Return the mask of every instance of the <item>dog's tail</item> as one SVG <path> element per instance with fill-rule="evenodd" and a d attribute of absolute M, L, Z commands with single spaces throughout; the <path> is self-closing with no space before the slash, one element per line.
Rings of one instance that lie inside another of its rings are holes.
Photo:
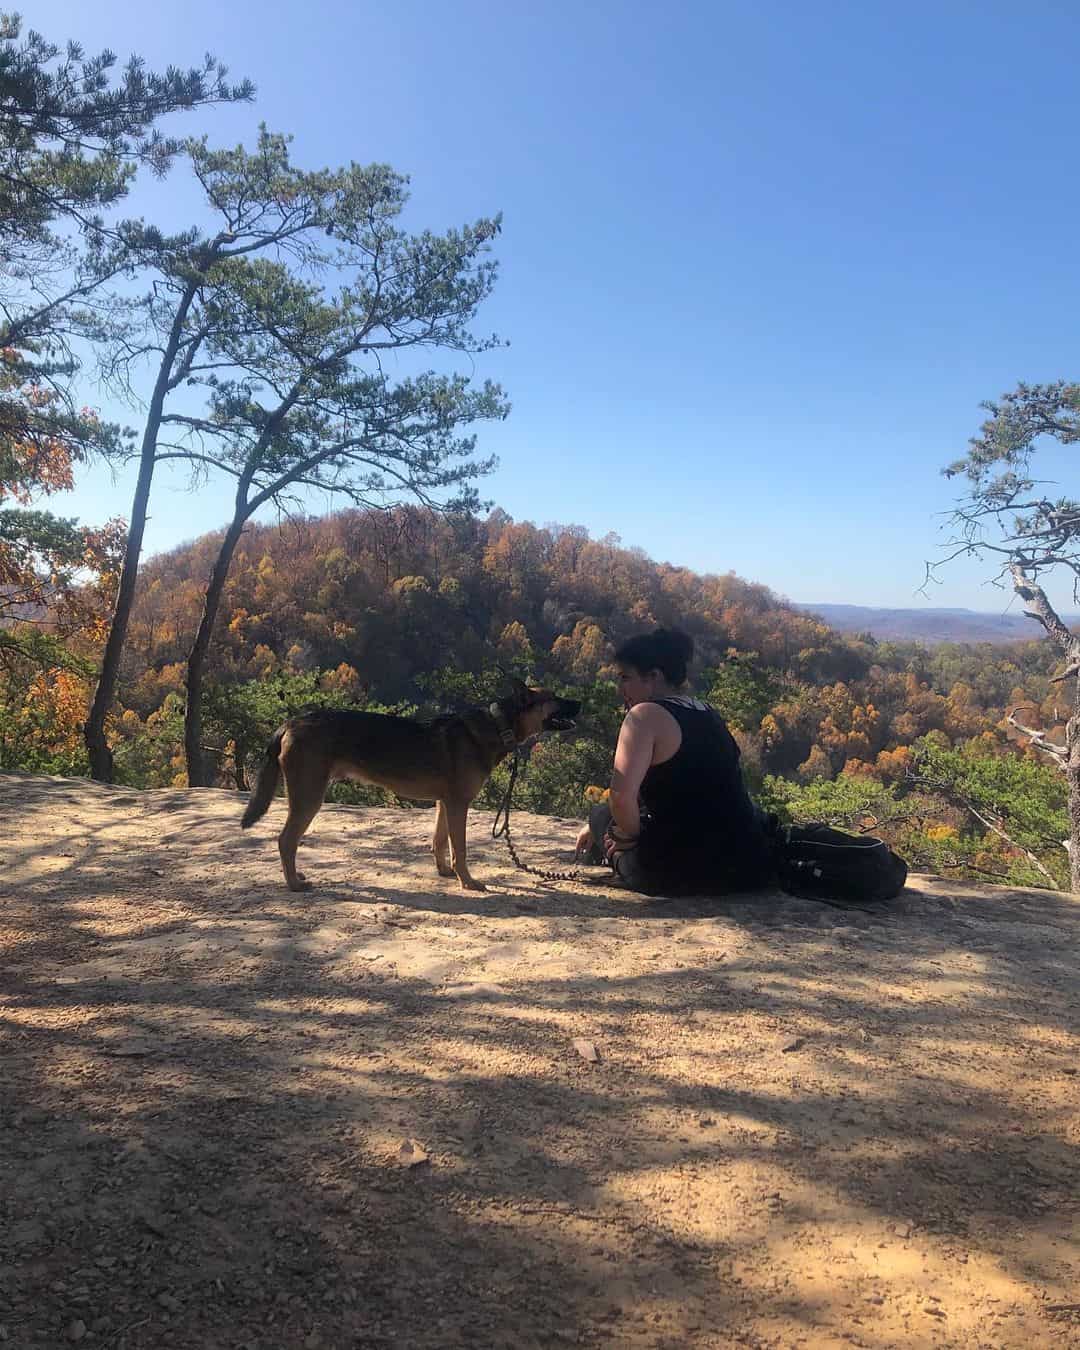
<path fill-rule="evenodd" d="M 259 772 L 255 787 L 241 820 L 241 829 L 247 829 L 266 813 L 275 794 L 281 775 L 279 757 L 282 738 L 286 727 L 282 726 L 275 734 L 268 746 L 263 764 Z"/>

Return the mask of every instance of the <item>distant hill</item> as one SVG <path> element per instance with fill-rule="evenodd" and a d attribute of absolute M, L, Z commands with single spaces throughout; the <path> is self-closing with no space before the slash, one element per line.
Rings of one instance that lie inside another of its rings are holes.
<path fill-rule="evenodd" d="M 1002 643 L 1036 639 L 1044 636 L 1040 625 L 1017 611 L 1006 613 L 985 613 L 962 608 L 893 609 L 841 604 L 796 604 L 796 608 L 819 616 L 835 630 L 851 633 L 866 632 L 880 640 L 919 641 L 930 644 L 945 642 L 979 642 Z M 1073 629 L 1080 625 L 1080 614 L 1073 613 L 1061 616 Z"/>

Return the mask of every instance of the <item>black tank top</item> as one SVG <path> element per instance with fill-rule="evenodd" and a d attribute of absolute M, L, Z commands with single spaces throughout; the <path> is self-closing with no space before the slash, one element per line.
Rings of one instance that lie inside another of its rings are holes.
<path fill-rule="evenodd" d="M 739 749 L 726 724 L 713 708 L 696 700 L 666 699 L 656 701 L 677 720 L 683 736 L 679 748 L 671 758 L 648 769 L 639 792 L 646 815 L 638 851 L 642 866 L 690 884 L 716 879 L 754 884 L 769 870 L 769 846 L 757 813 L 742 780 Z"/>

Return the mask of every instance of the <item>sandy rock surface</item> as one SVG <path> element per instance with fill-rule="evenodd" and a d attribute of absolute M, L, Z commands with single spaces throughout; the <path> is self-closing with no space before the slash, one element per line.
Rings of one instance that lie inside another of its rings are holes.
<path fill-rule="evenodd" d="M 241 796 L 214 790 L 138 792 L 54 778 L 0 777 L 0 1346 L 216 1347 L 641 1347 L 814 1346 L 1055 1347 L 1080 1344 L 1080 900 L 915 877 L 903 896 L 880 913 L 845 913 L 774 894 L 664 903 L 515 873 L 483 813 L 470 818 L 470 864 L 489 892 L 464 893 L 435 874 L 428 847 L 431 812 L 324 808 L 299 856 L 317 890 L 298 896 L 283 888 L 274 843 L 283 805 L 241 834 Z M 566 867 L 576 824 L 515 814 L 515 840 L 529 862 Z"/>

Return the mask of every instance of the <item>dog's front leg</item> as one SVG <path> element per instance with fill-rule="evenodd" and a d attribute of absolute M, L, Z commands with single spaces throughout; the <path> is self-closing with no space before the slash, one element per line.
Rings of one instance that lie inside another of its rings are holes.
<path fill-rule="evenodd" d="M 449 843 L 449 832 L 445 802 L 439 801 L 436 806 L 436 810 L 432 850 L 439 875 L 446 877 L 454 876 L 455 872 L 450 862 Z"/>
<path fill-rule="evenodd" d="M 485 886 L 473 878 L 469 871 L 466 859 L 466 827 L 468 803 L 446 802 L 445 806 L 451 846 L 453 869 L 463 890 L 485 891 Z"/>

